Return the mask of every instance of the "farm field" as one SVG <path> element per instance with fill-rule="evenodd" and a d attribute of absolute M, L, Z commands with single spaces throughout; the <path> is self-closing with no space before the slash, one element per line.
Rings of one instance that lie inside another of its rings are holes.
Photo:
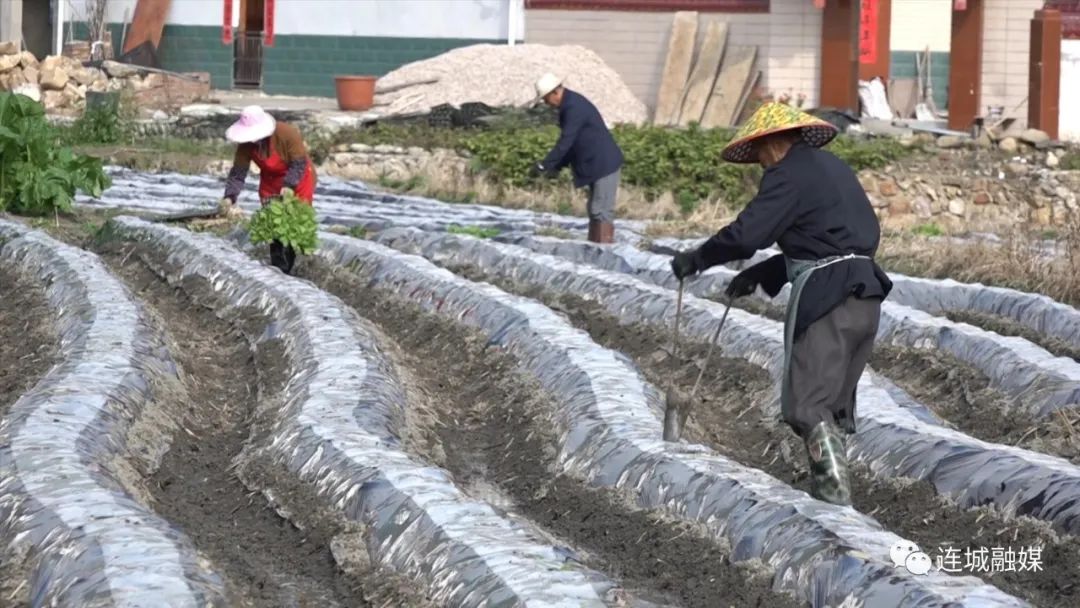
<path fill-rule="evenodd" d="M 802 445 L 778 419 L 784 292 L 773 301 L 759 294 L 734 302 L 682 442 L 661 441 L 664 392 L 672 383 L 689 392 L 724 309 L 723 290 L 737 269 L 715 268 L 687 284 L 683 349 L 670 352 L 676 293 L 663 246 L 635 224 L 619 225 L 613 246 L 588 243 L 583 218 L 390 194 L 351 181 L 323 179 L 316 197 L 320 244 L 288 277 L 268 264 L 267 247 L 251 243 L 241 223 L 158 220 L 220 198 L 220 179 L 110 169 L 113 184 L 98 197 L 81 196 L 73 213 L 37 219 L 0 215 L 0 332 L 0 547 L 0 603 L 19 605 L 329 606 L 752 606 L 1051 607 L 1080 605 L 1080 427 L 1080 310 L 1038 294 L 1003 287 L 896 274 L 871 365 L 858 386 L 858 431 L 846 443 L 853 466 L 854 507 L 838 507 L 811 499 Z M 912 544 L 932 562 L 927 572 L 910 566 Z"/>

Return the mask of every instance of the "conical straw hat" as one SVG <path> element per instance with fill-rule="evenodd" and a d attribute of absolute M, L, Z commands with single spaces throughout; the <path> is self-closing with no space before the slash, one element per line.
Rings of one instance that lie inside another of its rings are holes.
<path fill-rule="evenodd" d="M 757 162 L 753 147 L 753 141 L 767 135 L 800 128 L 802 139 L 808 144 L 815 147 L 820 147 L 829 143 L 838 133 L 837 128 L 831 124 L 786 104 L 771 102 L 761 106 L 738 131 L 733 139 L 724 149 L 722 155 L 724 160 L 736 163 L 748 163 Z"/>

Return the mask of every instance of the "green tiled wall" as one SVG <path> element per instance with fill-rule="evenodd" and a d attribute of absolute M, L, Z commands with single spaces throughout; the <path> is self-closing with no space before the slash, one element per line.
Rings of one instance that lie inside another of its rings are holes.
<path fill-rule="evenodd" d="M 947 109 L 948 97 L 949 73 L 949 52 L 931 52 L 931 83 L 934 102 L 938 109 Z M 917 51 L 891 51 L 890 56 L 890 78 L 917 78 Z"/>
<path fill-rule="evenodd" d="M 228 89 L 232 87 L 233 65 L 233 49 L 231 45 L 223 45 L 221 41 L 222 28 L 214 26 L 199 26 L 165 25 L 158 53 L 159 60 L 163 68 L 179 72 L 205 71 L 211 73 L 211 87 L 218 89 Z M 120 47 L 123 31 L 123 25 L 114 23 L 109 25 L 115 45 Z M 87 27 L 83 22 L 75 26 L 75 39 L 87 39 Z M 113 53 L 119 55 L 122 49 L 116 48 Z"/>
<path fill-rule="evenodd" d="M 335 93 L 334 75 L 368 75 L 381 76 L 407 63 L 429 58 L 455 48 L 493 41 L 462 39 L 447 39 L 292 35 L 275 37 L 274 46 L 264 48 L 264 92 L 274 94 L 333 97 Z"/>

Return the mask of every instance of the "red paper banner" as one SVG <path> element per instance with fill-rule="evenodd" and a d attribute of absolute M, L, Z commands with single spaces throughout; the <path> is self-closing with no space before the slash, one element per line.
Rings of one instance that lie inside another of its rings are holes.
<path fill-rule="evenodd" d="M 232 13 L 233 11 L 233 0 L 224 0 L 224 13 L 222 37 L 222 42 L 224 45 L 228 45 L 232 44 L 233 40 Z"/>
<path fill-rule="evenodd" d="M 859 50 L 860 64 L 876 64 L 878 56 L 877 40 L 878 36 L 878 0 L 861 0 L 860 5 Z"/>
<path fill-rule="evenodd" d="M 274 0 L 264 0 L 264 45 L 271 48 L 274 44 L 274 22 L 275 4 Z"/>
<path fill-rule="evenodd" d="M 958 11 L 963 11 L 967 9 L 967 0 L 954 0 L 953 10 Z"/>

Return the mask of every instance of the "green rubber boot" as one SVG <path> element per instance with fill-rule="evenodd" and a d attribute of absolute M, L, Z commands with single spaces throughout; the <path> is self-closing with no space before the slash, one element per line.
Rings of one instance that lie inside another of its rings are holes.
<path fill-rule="evenodd" d="M 812 481 L 811 495 L 820 500 L 834 504 L 845 506 L 851 505 L 851 493 L 845 447 L 839 431 L 835 425 L 823 421 L 813 428 L 805 442 L 807 450 Z"/>

